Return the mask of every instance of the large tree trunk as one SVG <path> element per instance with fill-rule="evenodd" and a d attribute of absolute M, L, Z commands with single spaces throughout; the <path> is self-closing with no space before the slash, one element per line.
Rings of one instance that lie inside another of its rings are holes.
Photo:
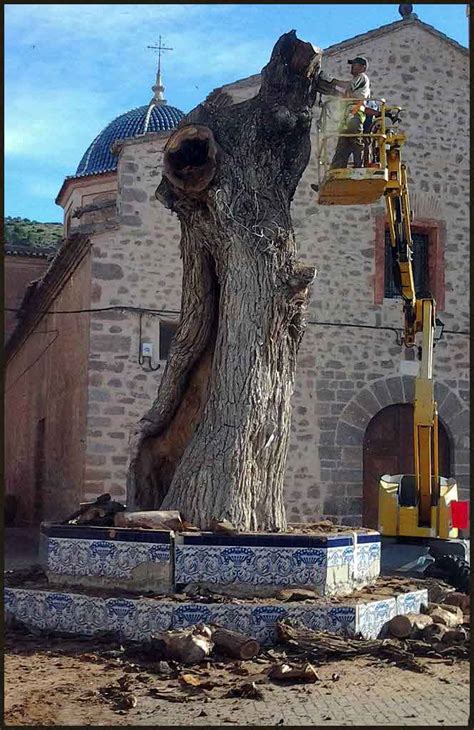
<path fill-rule="evenodd" d="M 165 151 L 163 177 L 156 194 L 159 200 L 178 215 L 182 229 L 183 286 L 181 318 L 155 402 L 140 423 L 134 438 L 128 478 L 128 506 L 143 509 L 179 509 L 187 520 L 204 529 L 214 519 L 226 519 L 242 530 L 272 530 L 286 527 L 283 490 L 297 352 L 304 329 L 304 310 L 315 269 L 298 264 L 289 206 L 310 155 L 311 108 L 315 102 L 321 52 L 289 32 L 280 38 L 264 71 L 258 96 L 234 106 L 225 94 L 213 94 L 184 119 L 168 141 Z"/>

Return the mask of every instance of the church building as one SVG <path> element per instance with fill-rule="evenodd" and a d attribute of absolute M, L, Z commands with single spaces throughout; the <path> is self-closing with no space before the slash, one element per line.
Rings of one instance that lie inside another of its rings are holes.
<path fill-rule="evenodd" d="M 74 174 L 64 180 L 55 202 L 64 209 L 65 241 L 39 282 L 27 293 L 6 350 L 6 492 L 16 500 L 15 524 L 20 525 L 67 517 L 80 503 L 107 491 L 114 499 L 125 501 L 130 435 L 155 398 L 179 314 L 181 293 L 180 228 L 176 217 L 154 198 L 162 174 L 163 146 L 185 113 L 167 103 L 159 71 L 150 102 L 112 120 L 87 148 Z M 383 200 L 368 206 L 320 206 L 312 186 L 317 181 L 318 161 L 313 153 L 291 205 L 299 258 L 317 268 L 307 318 L 309 322 L 300 348 L 293 403 L 292 434 L 284 489 L 289 522 L 330 518 L 346 524 L 377 525 L 377 484 L 381 474 L 413 473 L 412 417 L 414 385 L 409 352 L 400 345 L 395 331 L 403 328 L 402 300 L 394 293 L 387 255 L 387 227 Z M 440 464 L 442 476 L 457 478 L 462 500 L 469 497 L 469 50 L 412 15 L 324 49 L 323 70 L 331 77 L 348 78 L 348 58 L 367 57 L 373 97 L 404 108 L 400 127 L 408 136 L 403 152 L 408 167 L 415 243 L 417 287 L 432 291 L 445 331 L 436 346 L 434 372 L 440 419 Z M 260 75 L 226 84 L 220 91 L 237 103 L 259 93 Z M 317 45 L 321 38 L 304 38 Z M 316 147 L 315 124 L 311 143 Z"/>

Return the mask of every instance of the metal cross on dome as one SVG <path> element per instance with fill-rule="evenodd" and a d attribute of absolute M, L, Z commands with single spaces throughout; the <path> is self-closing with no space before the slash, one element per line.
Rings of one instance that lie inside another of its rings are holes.
<path fill-rule="evenodd" d="M 146 47 L 149 49 L 153 50 L 158 51 L 158 74 L 162 73 L 161 72 L 161 55 L 163 51 L 171 51 L 174 49 L 162 45 L 162 38 L 160 34 L 159 38 L 159 42 L 158 45 L 148 46 Z"/>

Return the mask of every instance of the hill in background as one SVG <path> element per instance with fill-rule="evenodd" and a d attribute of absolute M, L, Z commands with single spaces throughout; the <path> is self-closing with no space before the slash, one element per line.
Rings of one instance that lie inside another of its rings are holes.
<path fill-rule="evenodd" d="M 4 245 L 11 247 L 46 248 L 52 248 L 59 249 L 63 235 L 63 224 L 59 223 L 43 223 L 30 220 L 26 218 L 12 217 L 5 217 L 4 222 Z"/>

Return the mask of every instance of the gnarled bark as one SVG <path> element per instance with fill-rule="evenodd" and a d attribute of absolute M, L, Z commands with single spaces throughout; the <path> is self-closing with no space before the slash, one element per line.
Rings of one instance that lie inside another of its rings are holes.
<path fill-rule="evenodd" d="M 133 441 L 128 480 L 128 504 L 139 509 L 179 509 L 187 520 L 204 528 L 214 519 L 227 519 L 241 529 L 282 529 L 286 524 L 283 497 L 283 482 L 290 428 L 291 405 L 297 353 L 304 329 L 304 310 L 315 269 L 298 263 L 289 206 L 310 155 L 311 108 L 315 101 L 321 52 L 289 32 L 280 38 L 264 71 L 258 96 L 234 106 L 224 97 L 212 95 L 185 118 L 171 136 L 165 149 L 163 178 L 156 192 L 157 198 L 178 215 L 182 229 L 183 285 L 181 318 L 155 402 L 140 423 Z"/>

